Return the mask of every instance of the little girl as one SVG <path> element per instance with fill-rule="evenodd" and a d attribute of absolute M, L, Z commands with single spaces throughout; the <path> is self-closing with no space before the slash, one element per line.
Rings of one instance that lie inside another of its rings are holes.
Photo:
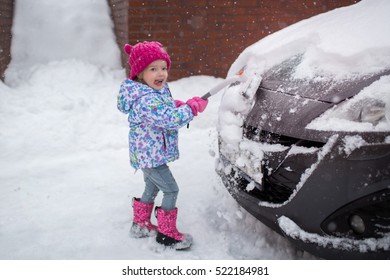
<path fill-rule="evenodd" d="M 117 105 L 118 109 L 124 113 L 129 114 L 128 120 L 130 129 L 129 136 L 130 161 L 133 168 L 142 170 L 145 184 L 145 190 L 140 198 L 133 198 L 133 222 L 130 232 L 131 236 L 138 238 L 156 235 L 157 230 L 156 242 L 177 249 L 187 249 L 192 243 L 192 235 L 180 233 L 176 227 L 177 214 L 176 201 L 179 188 L 166 163 L 179 159 L 178 142 L 178 129 L 191 121 L 199 112 L 203 112 L 209 102 L 198 97 L 191 98 L 186 102 L 172 99 L 167 82 L 168 74 L 171 64 L 170 57 L 159 42 L 143 42 L 133 46 L 126 44 L 123 50 L 129 55 L 130 77 L 121 84 Z M 151 223 L 150 218 L 156 196 L 161 189 L 163 196 L 161 207 L 156 207 L 157 227 Z"/>

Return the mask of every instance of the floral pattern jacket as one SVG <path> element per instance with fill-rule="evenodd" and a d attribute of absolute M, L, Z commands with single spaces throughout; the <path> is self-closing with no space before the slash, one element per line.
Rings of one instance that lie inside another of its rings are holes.
<path fill-rule="evenodd" d="M 131 166 L 136 169 L 156 167 L 175 160 L 179 158 L 178 141 L 178 129 L 183 126 L 189 123 L 194 117 L 190 107 L 187 105 L 176 107 L 174 100 L 171 95 L 167 84 L 159 91 L 139 82 L 127 79 L 121 85 L 117 101 L 117 107 L 122 113 L 129 114 L 128 118 L 130 130 L 129 133 L 129 150 Z"/>

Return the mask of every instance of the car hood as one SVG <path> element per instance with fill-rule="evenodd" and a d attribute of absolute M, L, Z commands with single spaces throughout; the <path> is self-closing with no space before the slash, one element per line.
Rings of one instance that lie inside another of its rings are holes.
<path fill-rule="evenodd" d="M 341 79 L 330 76 L 317 76 L 310 78 L 296 78 L 296 71 L 302 59 L 303 55 L 297 55 L 275 66 L 266 72 L 263 76 L 261 87 L 268 90 L 282 93 L 294 96 L 333 104 L 337 104 L 357 94 L 364 88 L 368 86 L 381 77 L 381 76 L 390 74 L 390 68 L 380 72 L 363 75 L 352 75 Z"/>
<path fill-rule="evenodd" d="M 314 131 L 307 128 L 308 124 L 321 115 L 327 110 L 344 101 L 356 95 L 368 86 L 385 75 L 390 75 L 390 69 L 385 70 L 377 73 L 373 73 L 362 76 L 352 76 L 347 79 L 338 79 L 330 77 L 319 77 L 300 79 L 295 78 L 295 71 L 301 59 L 300 54 L 276 66 L 265 72 L 261 84 L 256 93 L 256 100 L 245 120 L 245 125 L 258 128 L 268 132 L 302 139 L 325 142 L 333 132 L 328 132 Z"/>

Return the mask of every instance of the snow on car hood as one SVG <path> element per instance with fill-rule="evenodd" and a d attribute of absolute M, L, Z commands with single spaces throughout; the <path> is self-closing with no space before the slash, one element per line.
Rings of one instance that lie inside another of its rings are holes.
<path fill-rule="evenodd" d="M 307 80 L 321 80 L 344 81 L 387 72 L 390 68 L 390 35 L 390 5 L 390 1 L 384 0 L 364 0 L 354 5 L 337 9 L 294 24 L 280 31 L 270 35 L 245 49 L 231 66 L 227 76 L 237 74 L 241 69 L 245 69 L 245 73 L 255 85 L 269 69 L 297 55 L 302 55 L 299 65 L 296 66 L 291 78 L 301 82 Z M 319 130 L 341 130 L 347 127 L 349 131 L 390 131 L 390 115 L 389 111 L 390 105 L 389 79 L 383 77 L 365 88 L 353 98 L 355 100 L 341 110 L 329 115 L 327 114 L 309 125 L 310 129 Z M 234 154 L 247 153 L 241 147 L 244 120 L 253 106 L 257 87 L 245 84 L 226 88 L 220 107 L 218 130 L 223 143 L 220 152 L 235 162 Z M 374 125 L 356 121 L 351 118 L 346 117 L 345 112 L 350 111 L 357 103 L 366 104 L 362 100 L 373 96 L 384 103 L 388 120 L 382 118 L 380 122 Z M 341 101 L 329 99 L 322 101 L 332 105 Z M 302 97 L 302 107 L 308 101 Z M 283 118 L 279 118 L 277 122 L 283 122 Z M 291 113 L 295 112 L 292 107 Z"/>
<path fill-rule="evenodd" d="M 251 79 L 261 77 L 271 68 L 297 55 L 302 54 L 301 60 L 292 77 L 300 81 L 309 79 L 341 81 L 388 71 L 390 67 L 390 35 L 390 16 L 390 1 L 382 0 L 364 0 L 354 5 L 337 9 L 299 22 L 269 36 L 246 48 L 232 65 L 229 71 L 228 76 L 238 73 L 241 69 L 245 68 L 245 73 Z M 240 88 L 227 89 L 223 97 L 219 115 L 220 119 L 219 130 L 228 143 L 234 142 L 237 144 L 242 135 L 242 125 L 246 115 L 250 111 L 257 88 L 253 87 L 245 93 L 248 98 L 243 98 L 241 94 L 244 86 Z M 377 128 L 371 125 L 358 123 L 353 120 L 344 119 L 343 123 L 348 122 L 348 129 L 354 131 L 370 130 L 389 131 L 390 127 L 388 123 L 383 123 Z M 318 130 L 337 129 L 333 122 L 338 119 L 337 114 L 310 125 L 310 128 Z M 384 102 L 388 119 L 390 116 L 390 100 L 387 80 L 380 79 L 380 83 L 385 87 L 381 91 L 380 100 Z M 374 84 L 370 86 L 377 88 Z"/>
<path fill-rule="evenodd" d="M 390 3 L 386 0 L 364 0 L 354 5 L 337 9 L 299 22 L 280 31 L 270 35 L 245 49 L 231 66 L 228 75 L 236 74 L 245 64 L 251 72 L 267 69 L 299 53 L 305 53 L 303 59 L 296 72 L 296 78 L 313 78 L 328 75 L 344 78 L 353 74 L 378 72 L 389 67 L 390 55 L 390 33 Z"/>

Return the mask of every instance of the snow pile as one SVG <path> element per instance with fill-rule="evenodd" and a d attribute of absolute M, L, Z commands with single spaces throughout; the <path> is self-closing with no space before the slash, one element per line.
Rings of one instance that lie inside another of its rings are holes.
<path fill-rule="evenodd" d="M 240 149 L 240 144 L 242 141 L 242 129 L 245 117 L 249 113 L 257 89 L 261 82 L 261 76 L 256 74 L 251 76 L 246 73 L 250 78 L 244 83 L 232 84 L 224 93 L 219 112 L 219 117 L 218 130 L 221 137 L 224 140 L 220 149 L 225 156 L 229 157 L 233 157 L 238 154 L 242 147 Z M 258 154 L 257 157 L 261 159 L 263 154 Z M 235 159 L 231 158 L 232 162 L 235 162 Z"/>
<path fill-rule="evenodd" d="M 109 146 L 115 149 L 122 146 L 124 142 L 120 137 L 120 115 L 113 119 L 106 116 L 112 111 L 110 106 L 115 106 L 115 89 L 123 76 L 123 70 L 114 71 L 102 68 L 85 62 L 68 60 L 59 62 L 52 62 L 46 65 L 40 65 L 32 68 L 28 78 L 21 81 L 19 86 L 2 91 L 0 107 L 0 118 L 1 131 L 0 144 L 2 152 L 13 156 L 21 161 L 29 160 L 39 157 L 58 157 L 77 152 L 98 150 Z M 103 134 L 104 127 L 112 129 L 109 133 Z M 8 168 L 12 168 L 9 164 Z"/>
<path fill-rule="evenodd" d="M 106 66 L 112 68 L 120 68 L 120 57 L 119 52 L 112 29 L 113 25 L 111 21 L 109 9 L 107 1 L 85 0 L 52 1 L 48 0 L 26 1 L 15 1 L 12 44 L 11 55 L 12 59 L 6 74 L 6 83 L 13 86 L 26 78 L 31 67 L 53 61 L 58 61 L 72 59 L 80 60 L 100 66 Z"/>

